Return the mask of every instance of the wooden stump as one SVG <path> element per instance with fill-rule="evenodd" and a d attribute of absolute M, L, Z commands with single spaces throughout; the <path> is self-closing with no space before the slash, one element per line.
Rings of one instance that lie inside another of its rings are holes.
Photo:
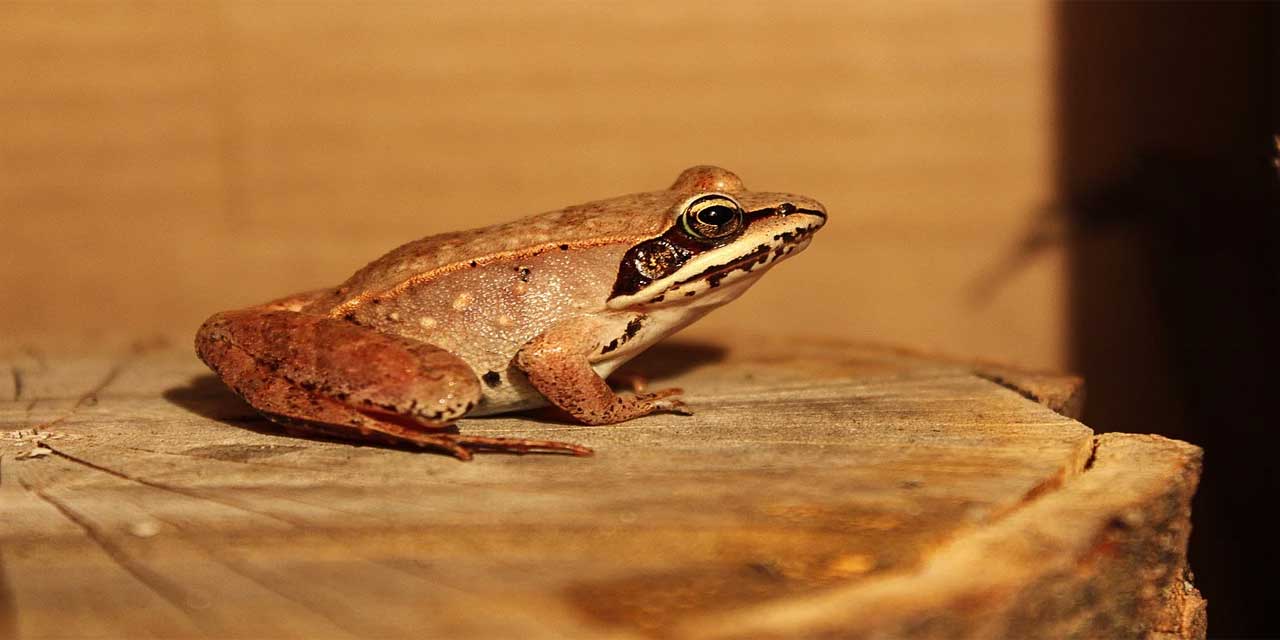
<path fill-rule="evenodd" d="M 183 349 L 139 349 L 119 357 L 14 356 L 0 394 L 0 638 L 87 637 L 814 637 L 1203 637 L 1206 611 L 1185 567 L 1190 501 L 1199 476 L 1199 449 L 1152 435 L 1096 435 L 1066 414 L 1079 410 L 1080 381 L 842 343 L 734 345 L 678 341 L 647 354 L 629 370 L 684 387 L 696 416 L 654 416 L 610 427 L 576 427 L 541 416 L 465 420 L 463 431 L 571 440 L 595 447 L 596 457 L 482 455 L 469 464 L 434 454 L 287 437 L 252 413 Z"/>

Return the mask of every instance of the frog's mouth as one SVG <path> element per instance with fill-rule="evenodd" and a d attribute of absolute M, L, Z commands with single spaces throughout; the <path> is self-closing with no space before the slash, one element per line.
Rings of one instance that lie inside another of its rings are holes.
<path fill-rule="evenodd" d="M 779 242 L 775 244 L 761 244 L 752 252 L 724 264 L 710 267 L 698 274 L 675 283 L 670 289 L 675 291 L 697 282 L 706 281 L 710 288 L 715 288 L 726 278 L 735 272 L 751 273 L 755 268 L 767 266 L 807 246 L 814 227 L 801 227 L 795 231 L 779 234 Z"/>
<path fill-rule="evenodd" d="M 633 276 L 627 281 L 621 273 L 608 306 L 615 309 L 644 305 L 674 304 L 710 292 L 729 289 L 742 290 L 731 286 L 755 279 L 775 264 L 806 248 L 815 232 L 825 224 L 826 216 L 822 211 L 803 209 L 780 212 L 776 209 L 747 213 L 748 224 L 743 233 L 731 242 L 721 246 L 708 247 L 696 253 L 674 243 L 664 244 L 664 237 L 650 241 L 669 254 L 673 263 L 669 274 L 651 280 Z"/>

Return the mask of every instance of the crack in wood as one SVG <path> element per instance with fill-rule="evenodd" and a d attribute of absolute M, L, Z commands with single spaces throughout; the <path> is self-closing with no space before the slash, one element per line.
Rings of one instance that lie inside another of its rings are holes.
<path fill-rule="evenodd" d="M 263 589 L 295 604 L 309 613 L 328 622 L 338 629 L 355 637 L 363 637 L 367 635 L 365 631 L 355 628 L 333 616 L 330 612 L 314 605 L 258 577 L 254 572 L 243 567 L 239 561 L 226 559 L 212 552 L 205 546 L 201 545 L 213 560 L 228 570 L 250 581 Z"/>
<path fill-rule="evenodd" d="M 301 527 L 301 523 L 273 514 L 250 508 L 231 500 L 209 496 L 202 493 L 188 489 L 133 476 L 124 472 L 80 458 L 53 447 L 45 443 L 44 446 L 63 459 L 118 478 L 153 488 L 200 500 L 204 500 L 280 522 L 291 527 Z M 54 426 L 68 419 L 81 407 L 97 400 L 98 395 L 112 384 L 132 361 L 146 352 L 147 348 L 135 348 L 125 359 L 114 364 L 100 380 L 78 398 L 76 402 L 66 413 L 51 421 L 31 427 L 36 431 Z M 35 398 L 32 406 L 39 399 Z"/>
<path fill-rule="evenodd" d="M 362 637 L 367 634 L 353 628 L 333 617 L 330 613 L 311 604 L 286 591 L 280 589 L 260 578 L 240 560 L 230 558 L 219 553 L 216 547 L 196 536 L 183 535 L 182 540 L 196 546 L 205 553 L 207 557 L 221 566 L 255 584 L 263 589 L 297 605 L 309 613 L 330 622 L 334 627 L 355 637 Z M 148 517 L 165 524 L 180 532 L 187 533 L 183 525 L 170 519 L 148 512 Z"/>
<path fill-rule="evenodd" d="M 56 456 L 91 469 L 131 482 L 156 489 L 199 500 L 207 501 L 279 522 L 294 528 L 303 527 L 304 523 L 280 516 L 244 506 L 236 501 L 207 495 L 201 492 L 186 488 L 167 484 L 139 477 L 89 461 L 67 453 L 50 445 L 46 442 L 42 444 Z"/>
<path fill-rule="evenodd" d="M 124 369 L 127 361 L 113 365 L 99 382 L 88 391 L 80 396 L 73 406 L 71 411 L 73 412 L 87 404 L 95 404 L 98 400 L 98 395 L 116 380 Z"/>
<path fill-rule="evenodd" d="M 83 532 L 89 540 L 99 547 L 110 560 L 149 590 L 171 605 L 199 628 L 210 631 L 208 620 L 195 608 L 190 604 L 191 596 L 181 586 L 162 575 L 151 570 L 136 560 L 90 522 L 90 520 L 66 503 L 39 489 L 30 486 L 26 481 L 19 477 L 17 482 L 27 491 L 49 505 Z"/>
<path fill-rule="evenodd" d="M 138 344 L 133 347 L 125 357 L 113 364 L 104 376 L 86 392 L 79 396 L 71 408 L 62 415 L 48 422 L 31 427 L 35 430 L 51 427 L 61 423 L 68 419 L 83 406 L 96 403 L 99 395 L 108 387 L 115 382 L 122 372 L 138 358 L 162 345 L 156 345 Z M 38 351 L 28 348 L 25 353 L 36 361 L 41 371 L 49 370 L 48 363 Z M 41 398 L 33 398 L 32 403 L 27 407 L 28 414 Z"/>
<path fill-rule="evenodd" d="M 93 386 L 87 391 L 79 396 L 71 408 L 53 420 L 33 426 L 33 430 L 37 431 L 50 428 L 62 423 L 74 415 L 79 409 L 88 404 L 96 403 L 99 394 L 115 381 L 123 370 L 128 361 L 127 360 L 112 366 L 104 376 Z M 33 398 L 32 404 L 28 408 L 28 412 L 35 404 L 40 398 Z"/>
<path fill-rule="evenodd" d="M 1021 396 L 1038 404 L 1044 404 L 1044 401 L 1036 394 L 995 373 L 984 371 L 974 371 L 974 375 L 991 382 L 1006 389 L 1013 391 Z"/>
<path fill-rule="evenodd" d="M 115 448 L 161 455 L 246 465 L 252 467 L 262 467 L 292 471 L 330 472 L 324 468 L 312 466 L 294 466 L 257 462 L 236 460 L 206 456 L 184 452 L 168 452 L 124 445 L 107 445 Z M 284 500 L 309 507 L 327 510 L 350 517 L 369 517 L 358 512 L 340 509 L 330 504 L 321 504 L 307 501 L 268 491 L 273 499 Z M 305 526 L 306 522 L 298 521 L 284 520 L 287 524 L 300 527 Z M 258 515 L 273 516 L 242 507 L 237 507 Z M 384 518 L 373 518 L 380 522 L 391 522 Z M 67 453 L 54 451 L 69 460 Z M 409 500 L 406 504 L 417 504 Z M 201 495 L 202 498 L 209 499 L 207 496 Z M 131 479 L 135 481 L 141 481 L 135 478 Z"/>
<path fill-rule="evenodd" d="M 75 524 L 119 566 L 150 589 L 181 610 L 198 625 L 206 629 L 213 623 L 194 618 L 201 612 L 190 605 L 190 595 L 163 576 L 143 566 L 67 504 L 27 484 L 19 478 L 18 483 L 26 490 L 52 506 L 65 517 Z M 359 637 L 360 633 L 327 613 L 265 582 L 248 570 L 238 561 L 222 557 L 207 544 L 195 537 L 183 536 L 182 540 L 200 547 L 213 561 L 268 591 L 297 604 L 309 613 L 328 621 L 341 631 Z M 170 487 L 151 481 L 131 476 L 56 450 L 55 455 L 74 463 L 86 466 L 97 471 L 146 486 L 225 504 L 215 499 L 198 495 L 193 496 L 179 488 Z M 16 637 L 16 632 L 4 634 L 4 576 L 0 573 L 0 638 Z M 148 517 L 181 531 L 185 531 L 183 526 L 167 518 L 148 512 Z M 267 517 L 275 517 L 235 505 L 227 505 Z"/>
<path fill-rule="evenodd" d="M 1096 434 L 1089 438 L 1089 453 L 1080 463 L 1078 468 L 1072 469 L 1064 465 L 1058 473 L 1043 480 L 1030 489 L 1017 503 L 1001 513 L 994 520 L 1002 519 L 1016 512 L 1025 508 L 1037 500 L 1049 494 L 1062 490 L 1073 481 L 1089 471 L 1092 467 L 1097 454 L 1099 438 Z"/>
<path fill-rule="evenodd" d="M 1092 438 L 1092 444 L 1090 452 L 1082 468 L 1082 472 L 1086 472 L 1092 469 L 1096 461 L 1101 440 L 1101 436 L 1095 435 Z"/>
<path fill-rule="evenodd" d="M 975 376 L 1014 392 L 1065 417 L 1078 420 L 1081 416 L 1085 395 L 1083 381 L 1078 377 L 1060 374 L 1053 374 L 1004 368 L 993 365 L 983 365 L 969 370 Z"/>
<path fill-rule="evenodd" d="M 316 466 L 278 464 L 247 459 L 243 460 L 233 458 L 199 454 L 188 451 L 164 451 L 126 445 L 112 445 L 108 446 L 120 449 L 145 453 L 199 460 L 207 460 L 237 464 L 241 464 L 251 467 L 258 467 L 278 469 L 292 471 L 303 471 L 327 472 L 331 470 Z"/>

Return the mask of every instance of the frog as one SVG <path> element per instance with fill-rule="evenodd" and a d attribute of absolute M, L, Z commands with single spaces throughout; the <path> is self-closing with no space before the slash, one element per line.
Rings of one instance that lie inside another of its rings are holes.
<path fill-rule="evenodd" d="M 828 218 L 822 203 L 797 193 L 748 191 L 735 172 L 704 164 L 682 171 L 670 188 L 599 200 L 472 230 L 432 235 L 404 244 L 366 265 L 338 286 L 294 294 L 251 307 L 216 313 L 203 323 L 195 337 L 196 354 L 230 389 L 266 418 L 299 435 L 432 450 L 470 461 L 476 452 L 592 454 L 591 448 L 567 442 L 467 434 L 457 426 L 458 419 L 544 408 L 584 425 L 610 425 L 660 412 L 692 414 L 680 388 L 615 390 L 606 380 L 618 368 L 654 344 L 735 299 L 779 263 L 805 249 Z"/>

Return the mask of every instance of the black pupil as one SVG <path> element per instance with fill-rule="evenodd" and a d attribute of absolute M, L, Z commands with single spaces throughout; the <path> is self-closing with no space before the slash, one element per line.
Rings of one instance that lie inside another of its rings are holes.
<path fill-rule="evenodd" d="M 714 205 L 701 210 L 698 214 L 698 220 L 703 223 L 714 226 L 721 226 L 730 223 L 735 217 L 736 213 L 732 208 L 722 205 Z"/>

